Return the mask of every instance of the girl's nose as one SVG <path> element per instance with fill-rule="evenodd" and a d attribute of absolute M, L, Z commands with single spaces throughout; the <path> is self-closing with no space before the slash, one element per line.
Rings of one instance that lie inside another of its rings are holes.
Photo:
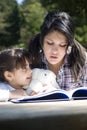
<path fill-rule="evenodd" d="M 54 52 L 52 53 L 57 53 L 58 51 L 58 47 L 57 46 L 53 46 L 52 51 Z"/>

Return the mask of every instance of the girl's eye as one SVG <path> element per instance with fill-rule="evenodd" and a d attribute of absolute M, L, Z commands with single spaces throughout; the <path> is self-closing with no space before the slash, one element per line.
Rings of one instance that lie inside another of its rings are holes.
<path fill-rule="evenodd" d="M 59 46 L 61 47 L 66 47 L 68 45 L 66 44 L 62 45 Z"/>
<path fill-rule="evenodd" d="M 53 43 L 51 42 L 47 42 L 48 45 L 53 45 Z"/>

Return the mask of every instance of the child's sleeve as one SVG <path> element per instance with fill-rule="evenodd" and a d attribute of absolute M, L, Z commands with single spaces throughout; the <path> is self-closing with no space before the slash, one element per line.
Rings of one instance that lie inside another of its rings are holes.
<path fill-rule="evenodd" d="M 10 88 L 9 90 L 9 85 L 5 83 L 0 82 L 0 102 L 3 101 L 1 102 L 8 101 L 9 97 L 9 92 Z"/>
<path fill-rule="evenodd" d="M 1 102 L 5 101 L 8 101 L 9 97 L 9 90 L 0 89 L 0 102 L 3 101 Z"/>

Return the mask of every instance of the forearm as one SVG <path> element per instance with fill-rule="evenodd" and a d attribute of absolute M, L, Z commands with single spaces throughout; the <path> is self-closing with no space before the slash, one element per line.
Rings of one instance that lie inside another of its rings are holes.
<path fill-rule="evenodd" d="M 10 91 L 9 94 L 9 99 L 14 99 L 24 97 L 22 96 L 27 96 L 27 95 L 26 91 L 21 89 L 17 89 L 17 90 Z"/>
<path fill-rule="evenodd" d="M 21 89 L 17 89 L 19 90 L 8 91 L 10 90 L 0 90 L 0 102 L 4 102 L 10 100 L 8 99 L 13 99 L 20 98 L 24 96 L 27 96 L 26 91 Z"/>

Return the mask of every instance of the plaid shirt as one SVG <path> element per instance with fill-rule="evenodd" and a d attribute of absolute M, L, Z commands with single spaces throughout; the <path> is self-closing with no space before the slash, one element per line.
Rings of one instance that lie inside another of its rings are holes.
<path fill-rule="evenodd" d="M 84 66 L 82 70 L 83 71 L 80 71 L 77 81 L 76 82 L 72 74 L 71 70 L 67 61 L 67 56 L 66 56 L 64 64 L 62 65 L 57 75 L 57 83 L 58 83 L 60 88 L 65 90 L 69 90 L 79 87 L 87 87 L 87 58 L 86 56 L 86 61 Z M 48 68 L 47 66 L 46 68 Z"/>

